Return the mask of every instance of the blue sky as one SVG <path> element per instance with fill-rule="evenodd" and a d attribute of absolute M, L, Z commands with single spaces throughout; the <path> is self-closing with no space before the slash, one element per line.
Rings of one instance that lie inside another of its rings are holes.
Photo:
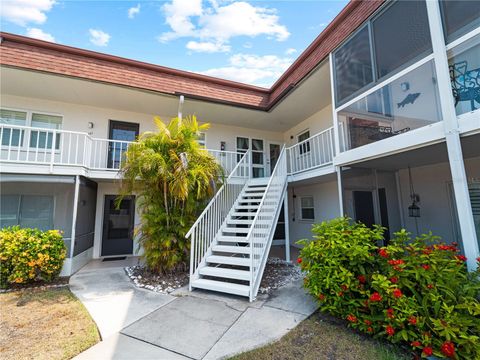
<path fill-rule="evenodd" d="M 78 47 L 185 70 L 197 72 L 266 87 L 270 86 L 339 12 L 347 4 L 347 0 L 321 1 L 255 1 L 201 0 L 137 1 L 2 0 L 1 15 L 1 30 Z"/>

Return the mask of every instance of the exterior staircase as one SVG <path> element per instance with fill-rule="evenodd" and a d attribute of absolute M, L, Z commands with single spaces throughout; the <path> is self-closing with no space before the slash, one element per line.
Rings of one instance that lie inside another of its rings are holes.
<path fill-rule="evenodd" d="M 286 191 L 287 175 L 285 152 L 283 149 L 271 177 L 258 179 L 250 179 L 249 153 L 245 154 L 245 158 L 239 163 L 240 177 L 234 170 L 222 187 L 187 234 L 191 239 L 190 289 L 197 288 L 233 294 L 248 297 L 252 302 L 256 297 Z M 242 167 L 242 161 L 247 165 Z"/>

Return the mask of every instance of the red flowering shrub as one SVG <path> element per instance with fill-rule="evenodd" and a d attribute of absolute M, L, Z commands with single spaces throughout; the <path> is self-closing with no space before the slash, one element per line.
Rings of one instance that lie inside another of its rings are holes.
<path fill-rule="evenodd" d="M 372 335 L 384 337 L 393 342 L 401 342 L 423 357 L 434 355 L 441 358 L 468 359 L 480 359 L 480 280 L 480 271 L 468 274 L 464 257 L 459 254 L 455 243 L 450 245 L 440 242 L 439 238 L 429 234 L 413 238 L 404 230 L 396 233 L 388 246 L 380 247 L 376 244 L 383 240 L 383 228 L 375 226 L 371 229 L 362 224 L 352 223 L 346 218 L 340 218 L 313 226 L 314 240 L 301 240 L 304 247 L 301 251 L 301 266 L 306 274 L 305 287 L 319 300 L 321 310 L 347 320 L 349 326 Z"/>

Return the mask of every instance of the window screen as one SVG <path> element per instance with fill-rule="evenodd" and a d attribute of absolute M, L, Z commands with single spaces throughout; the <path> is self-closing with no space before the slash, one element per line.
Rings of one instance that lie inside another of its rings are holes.
<path fill-rule="evenodd" d="M 36 128 L 51 129 L 61 129 L 62 120 L 62 116 L 56 116 L 50 115 L 33 113 L 32 116 L 32 121 L 31 126 Z M 54 133 L 51 131 L 38 131 L 32 130 L 30 137 L 30 147 L 37 147 L 42 149 L 46 148 L 51 150 L 53 139 Z M 60 134 L 56 133 L 56 143 L 55 148 L 59 150 L 60 140 Z"/>
<path fill-rule="evenodd" d="M 424 1 L 396 1 L 375 19 L 372 23 L 375 51 L 377 77 L 381 78 L 403 65 L 416 58 L 420 55 L 431 51 L 432 50 L 427 14 L 426 5 Z"/>
<path fill-rule="evenodd" d="M 306 140 L 310 137 L 310 135 L 309 131 L 306 131 L 298 135 L 298 141 L 299 143 L 303 141 L 304 141 L 299 147 L 300 153 L 301 155 L 306 153 L 310 151 L 310 141 L 305 141 Z"/>
<path fill-rule="evenodd" d="M 206 134 L 202 132 L 198 135 L 197 141 L 200 146 L 205 147 L 206 145 Z"/>
<path fill-rule="evenodd" d="M 368 26 L 362 29 L 336 51 L 334 57 L 336 94 L 337 102 L 340 102 L 348 97 L 366 85 L 373 81 L 372 68 L 372 61 L 370 49 L 370 43 Z"/>
<path fill-rule="evenodd" d="M 314 220 L 315 217 L 314 212 L 314 202 L 313 197 L 308 196 L 310 197 L 302 197 L 301 200 L 301 211 L 302 219 L 305 220 Z"/>
<path fill-rule="evenodd" d="M 21 199 L 20 214 L 19 225 L 22 227 L 26 227 L 37 228 L 43 230 L 53 229 L 53 197 L 49 196 L 37 196 L 31 195 L 27 196 L 23 195 Z"/>
<path fill-rule="evenodd" d="M 444 30 L 446 37 L 448 43 L 454 40 L 477 27 L 480 26 L 480 1 L 456 1 L 448 0 L 450 1 L 440 0 L 443 20 Z"/>
<path fill-rule="evenodd" d="M 27 113 L 25 112 L 8 110 L 4 109 L 0 109 L 0 124 L 23 126 L 26 126 L 26 121 Z M 12 146 L 23 146 L 24 130 L 18 129 L 3 128 L 1 132 L 1 144 L 5 146 L 11 145 Z"/>
<path fill-rule="evenodd" d="M 11 226 L 18 225 L 19 206 L 20 196 L 18 195 L 0 195 L 0 228 Z"/>

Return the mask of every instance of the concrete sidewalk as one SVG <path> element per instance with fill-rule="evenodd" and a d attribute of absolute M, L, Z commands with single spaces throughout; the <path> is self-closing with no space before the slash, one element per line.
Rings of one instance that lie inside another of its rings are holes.
<path fill-rule="evenodd" d="M 88 268 L 77 273 L 71 280 L 71 289 L 85 305 L 98 325 L 104 340 L 78 356 L 77 359 L 220 359 L 264 345 L 278 339 L 315 311 L 316 304 L 304 291 L 299 281 L 279 289 L 269 296 L 260 296 L 258 300 L 250 304 L 245 298 L 198 290 L 190 292 L 186 289 L 179 289 L 171 295 L 163 295 L 136 288 L 129 280 L 122 267 L 108 269 Z"/>

